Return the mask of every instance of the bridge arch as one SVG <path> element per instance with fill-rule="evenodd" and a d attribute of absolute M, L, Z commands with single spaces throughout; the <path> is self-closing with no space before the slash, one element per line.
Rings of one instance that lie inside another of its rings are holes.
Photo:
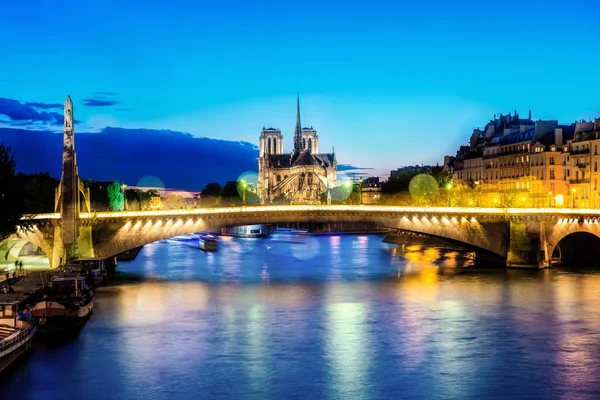
<path fill-rule="evenodd" d="M 598 221 L 594 219 L 582 218 L 561 218 L 554 225 L 550 233 L 547 237 L 547 244 L 548 254 L 554 257 L 560 253 L 562 259 L 574 264 L 572 254 L 573 250 L 578 252 L 578 256 L 583 262 L 592 261 L 595 251 L 594 242 L 600 249 L 600 225 Z M 591 256 L 592 259 L 588 260 Z"/>
<path fill-rule="evenodd" d="M 188 215 L 168 215 L 168 211 L 160 215 L 149 215 L 130 213 L 131 218 L 102 218 L 91 222 L 95 256 L 108 258 L 140 246 L 184 234 L 243 225 L 289 223 L 367 223 L 377 226 L 414 232 L 461 243 L 469 248 L 480 249 L 506 258 L 508 243 L 508 226 L 505 221 L 495 222 L 480 222 L 474 217 L 464 217 L 449 215 L 430 215 L 424 214 L 384 212 L 380 210 L 368 210 L 352 207 L 347 210 L 343 208 L 322 210 L 317 207 L 306 210 L 301 207 L 297 210 L 293 208 L 283 206 L 278 209 L 274 207 L 255 207 L 208 210 L 200 215 L 192 213 Z"/>
<path fill-rule="evenodd" d="M 554 246 L 548 249 L 554 263 L 558 262 L 564 266 L 573 266 L 600 267 L 600 235 L 596 232 L 592 232 L 589 230 L 575 230 L 564 235 Z"/>

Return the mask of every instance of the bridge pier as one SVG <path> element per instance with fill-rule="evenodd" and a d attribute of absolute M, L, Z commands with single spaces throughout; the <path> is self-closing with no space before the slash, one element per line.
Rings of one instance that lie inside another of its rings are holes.
<path fill-rule="evenodd" d="M 549 257 L 547 249 L 547 242 L 545 232 L 545 221 L 527 221 L 510 221 L 510 235 L 506 266 L 510 268 L 544 268 L 549 267 Z"/>

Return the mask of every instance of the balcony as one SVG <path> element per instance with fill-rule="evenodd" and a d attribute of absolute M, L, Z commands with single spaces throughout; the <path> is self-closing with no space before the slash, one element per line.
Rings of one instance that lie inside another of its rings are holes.
<path fill-rule="evenodd" d="M 584 148 L 586 149 L 570 150 L 570 154 L 573 156 L 574 155 L 583 155 L 591 153 L 589 148 Z"/>
<path fill-rule="evenodd" d="M 572 184 L 588 184 L 590 183 L 590 179 L 588 178 L 582 178 L 580 179 L 573 179 L 569 180 L 569 183 Z"/>
<path fill-rule="evenodd" d="M 588 164 L 589 163 L 584 162 L 580 162 L 575 165 L 579 168 L 586 168 Z"/>

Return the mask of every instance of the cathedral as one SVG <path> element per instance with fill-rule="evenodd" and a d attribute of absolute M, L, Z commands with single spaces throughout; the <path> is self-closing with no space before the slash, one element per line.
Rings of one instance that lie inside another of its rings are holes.
<path fill-rule="evenodd" d="M 335 154 L 320 154 L 319 151 L 317 131 L 312 128 L 302 128 L 300 120 L 300 105 L 298 94 L 297 103 L 297 116 L 292 154 L 283 154 L 283 137 L 280 130 L 272 128 L 262 130 L 259 141 L 258 178 L 257 193 L 262 204 L 270 204 L 275 198 L 282 199 L 282 194 L 290 204 L 320 204 L 325 198 L 329 202 L 329 191 L 337 185 L 336 169 L 337 165 Z"/>

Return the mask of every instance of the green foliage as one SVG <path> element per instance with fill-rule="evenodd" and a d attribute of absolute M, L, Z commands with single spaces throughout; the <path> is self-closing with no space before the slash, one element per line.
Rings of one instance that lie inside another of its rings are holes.
<path fill-rule="evenodd" d="M 286 195 L 282 193 L 276 196 L 272 199 L 272 204 L 277 205 L 286 205 L 290 204 L 290 200 L 286 197 Z"/>
<path fill-rule="evenodd" d="M 122 211 L 124 207 L 124 195 L 119 181 L 114 181 L 109 184 L 107 188 L 108 201 L 111 211 Z"/>
<path fill-rule="evenodd" d="M 23 191 L 23 196 L 22 200 L 24 206 L 25 212 L 33 214 L 54 212 L 55 206 L 55 198 L 56 188 L 58 187 L 59 181 L 51 176 L 47 173 L 42 173 L 28 174 L 20 173 L 16 175 L 17 184 Z"/>
<path fill-rule="evenodd" d="M 23 201 L 23 191 L 15 174 L 16 164 L 14 160 L 14 154 L 10 146 L 0 145 L 0 240 L 4 239 L 10 235 L 16 232 L 17 226 L 28 227 L 29 223 L 21 220 L 25 212 L 25 205 Z"/>
<path fill-rule="evenodd" d="M 499 197 L 499 202 L 497 203 L 497 207 L 502 208 L 510 208 L 515 207 L 515 206 L 517 202 L 517 198 L 515 194 L 514 193 L 502 192 Z"/>
<path fill-rule="evenodd" d="M 221 197 L 223 193 L 223 187 L 219 183 L 213 182 L 212 183 L 208 183 L 205 187 L 201 192 L 201 204 L 204 206 L 214 206 L 219 205 L 221 201 Z"/>
<path fill-rule="evenodd" d="M 169 209 L 182 209 L 186 206 L 184 198 L 180 195 L 173 193 L 166 197 L 163 203 L 164 204 L 164 208 Z"/>
<path fill-rule="evenodd" d="M 223 188 L 220 184 L 215 182 L 207 183 L 205 187 L 201 192 L 202 197 L 206 196 L 219 197 L 223 195 Z"/>

